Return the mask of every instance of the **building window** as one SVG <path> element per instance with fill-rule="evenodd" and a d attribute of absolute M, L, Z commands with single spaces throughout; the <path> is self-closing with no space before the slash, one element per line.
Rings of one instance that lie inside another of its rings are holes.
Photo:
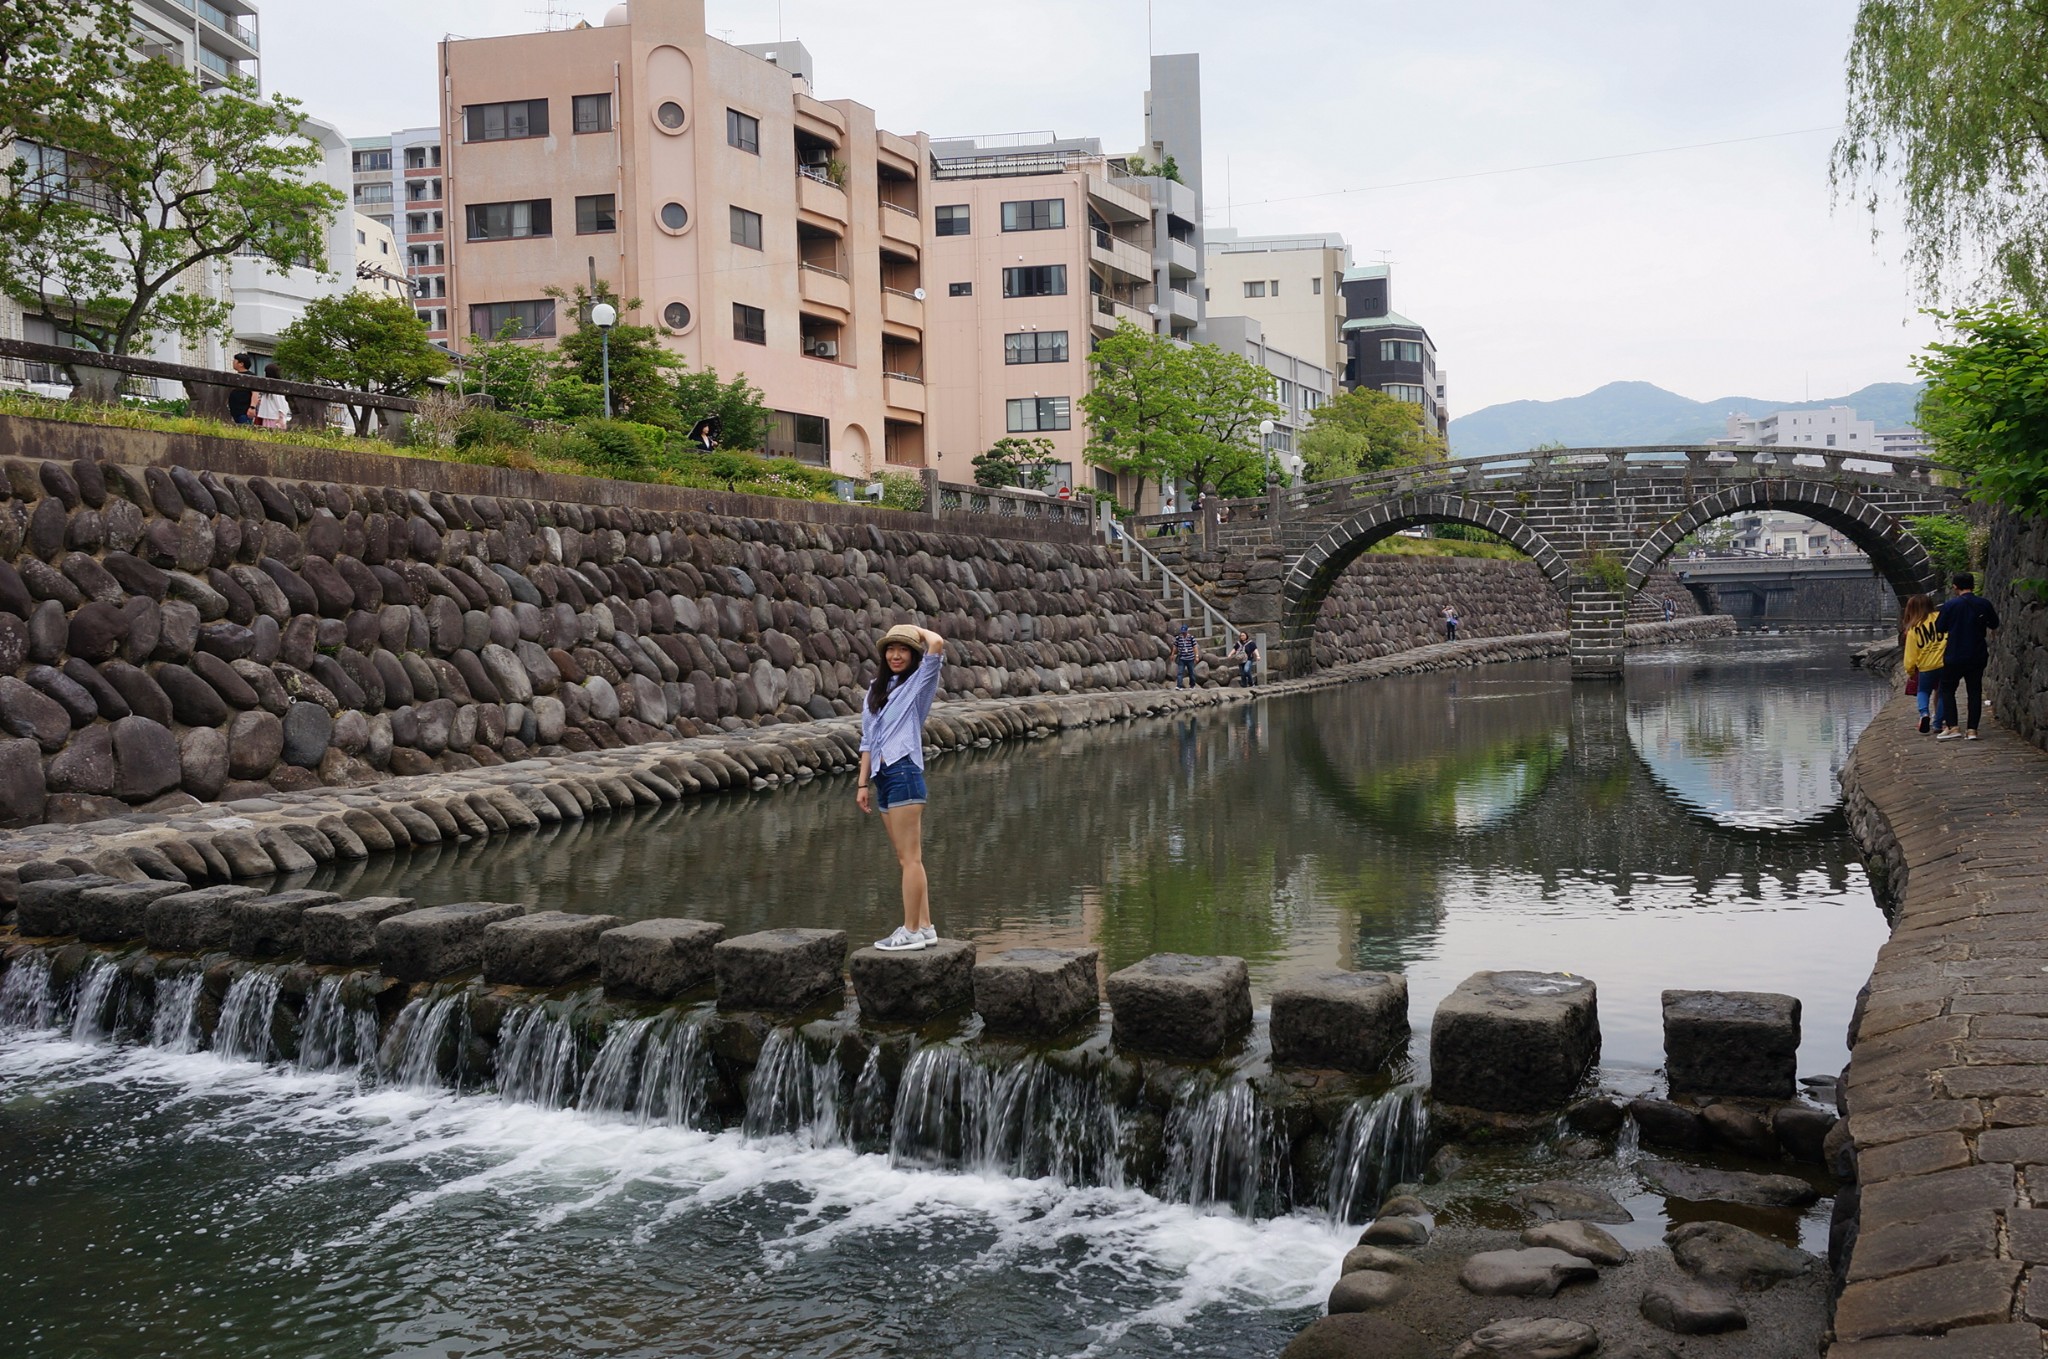
<path fill-rule="evenodd" d="M 465 106 L 466 141 L 473 142 L 545 137 L 549 132 L 548 100 L 534 100 Z"/>
<path fill-rule="evenodd" d="M 1381 358 L 1382 362 L 1393 362 L 1413 364 L 1422 364 L 1425 360 L 1423 345 L 1419 341 L 1397 340 L 1382 340 L 1380 344 Z"/>
<path fill-rule="evenodd" d="M 356 234 L 359 245 L 367 245 L 367 234 L 363 231 L 359 229 Z"/>
<path fill-rule="evenodd" d="M 388 149 L 358 151 L 354 153 L 353 166 L 356 173 L 382 171 L 389 171 L 392 167 L 391 153 Z"/>
<path fill-rule="evenodd" d="M 1244 282 L 1244 296 L 1248 298 L 1258 298 L 1266 296 L 1266 282 L 1262 280 Z"/>
<path fill-rule="evenodd" d="M 757 118 L 729 108 L 727 112 L 727 138 L 730 146 L 755 155 L 759 155 L 760 125 Z"/>
<path fill-rule="evenodd" d="M 756 250 L 763 250 L 762 219 L 760 214 L 735 206 L 730 209 L 732 243 Z"/>
<path fill-rule="evenodd" d="M 613 126 L 612 97 L 609 93 L 574 96 L 572 112 L 574 134 L 602 133 L 611 131 Z"/>
<path fill-rule="evenodd" d="M 1381 388 L 1386 394 L 1397 399 L 1419 405 L 1425 404 L 1425 392 L 1421 385 L 1390 383 Z"/>
<path fill-rule="evenodd" d="M 408 171 L 421 170 L 438 167 L 441 163 L 441 150 L 439 146 L 414 145 L 405 150 L 405 167 Z"/>
<path fill-rule="evenodd" d="M 556 335 L 555 303 L 548 299 L 478 304 L 470 307 L 470 323 L 472 336 L 478 338 L 496 338 L 511 328 L 510 338 L 521 339 L 552 337 Z"/>
<path fill-rule="evenodd" d="M 969 282 L 956 282 L 948 284 L 948 295 L 952 297 L 962 297 L 971 296 L 973 292 L 973 284 Z"/>
<path fill-rule="evenodd" d="M 1006 404 L 1007 428 L 1011 433 L 1067 430 L 1071 428 L 1070 402 L 1068 397 L 1036 397 L 1008 400 Z"/>
<path fill-rule="evenodd" d="M 470 241 L 481 241 L 552 236 L 551 200 L 543 199 L 517 202 L 474 204 L 467 207 L 467 236 Z"/>
<path fill-rule="evenodd" d="M 766 345 L 765 311 L 761 308 L 735 303 L 733 308 L 734 320 L 734 337 L 737 341 Z"/>
<path fill-rule="evenodd" d="M 355 203 L 360 204 L 387 204 L 393 202 L 393 189 L 389 182 L 355 185 Z"/>
<path fill-rule="evenodd" d="M 1068 361 L 1069 355 L 1068 331 L 1050 331 L 1012 333 L 1005 336 L 1005 364 L 1059 363 Z"/>
<path fill-rule="evenodd" d="M 935 231 L 938 236 L 970 235 L 971 225 L 970 205 L 947 205 L 935 207 Z"/>
<path fill-rule="evenodd" d="M 1311 291 L 1312 295 L 1321 295 L 1321 280 L 1320 276 L 1313 276 L 1311 279 Z"/>
<path fill-rule="evenodd" d="M 1057 229 L 1065 226 L 1064 199 L 1050 199 L 1004 202 L 1001 206 L 1002 230 L 1006 232 Z"/>
<path fill-rule="evenodd" d="M 764 452 L 793 457 L 801 461 L 823 465 L 829 463 L 829 421 L 824 417 L 775 410 L 771 415 L 768 434 L 764 442 Z"/>
<path fill-rule="evenodd" d="M 617 226 L 616 221 L 615 194 L 580 196 L 576 200 L 577 228 L 578 234 L 599 234 L 616 232 Z"/>
<path fill-rule="evenodd" d="M 1826 445 L 1833 448 L 1837 443 L 1837 436 L 1829 433 L 1826 437 Z"/>
<path fill-rule="evenodd" d="M 1065 295 L 1067 291 L 1065 265 L 1043 265 L 1007 268 L 1003 270 L 1003 295 L 1009 298 Z"/>
<path fill-rule="evenodd" d="M 1269 283 L 1269 295 L 1275 297 L 1279 296 L 1280 292 L 1279 280 L 1271 280 Z"/>

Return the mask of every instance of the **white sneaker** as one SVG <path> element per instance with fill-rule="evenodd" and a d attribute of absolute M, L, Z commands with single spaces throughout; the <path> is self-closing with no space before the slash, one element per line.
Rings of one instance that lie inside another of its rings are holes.
<path fill-rule="evenodd" d="M 927 941 L 922 932 L 899 926 L 890 936 L 876 942 L 875 948 L 885 951 L 906 951 L 921 950 L 927 946 Z"/>
<path fill-rule="evenodd" d="M 1963 735 L 1961 731 L 1952 728 L 1938 734 L 1935 739 L 1939 741 L 1946 741 L 1958 739 L 1962 739 Z"/>
<path fill-rule="evenodd" d="M 939 937 L 934 926 L 929 925 L 917 932 L 926 945 L 936 944 Z"/>

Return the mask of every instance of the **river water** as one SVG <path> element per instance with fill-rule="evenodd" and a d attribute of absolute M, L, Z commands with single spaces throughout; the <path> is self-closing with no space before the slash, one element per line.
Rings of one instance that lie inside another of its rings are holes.
<path fill-rule="evenodd" d="M 1318 1308 L 1355 1233 L 1310 1210 L 1256 1220 L 1125 1189 L 917 1169 L 899 1157 L 786 1137 L 659 1126 L 473 1094 L 401 1088 L 149 1044 L 113 1046 L 19 1025 L 0 1035 L 0 1257 L 8 1294 L 0 1355 L 1253 1355 L 1274 1353 Z M 1398 969 L 1411 979 L 1415 1076 L 1426 1080 L 1427 1017 L 1459 979 L 1484 967 L 1571 970 L 1599 983 L 1604 1084 L 1624 1093 L 1654 1089 L 1662 1053 L 1658 993 L 1669 986 L 1787 991 L 1805 1002 L 1801 1072 L 1839 1071 L 1850 1005 L 1886 932 L 1841 822 L 1835 777 L 1887 690 L 1847 664 L 1843 637 L 1754 636 L 1632 654 L 1626 685 L 1573 685 L 1558 662 L 1391 679 L 1185 719 L 1132 724 L 945 758 L 932 767 L 927 854 L 939 928 L 990 950 L 1021 944 L 1098 946 L 1111 969 L 1161 950 L 1245 956 L 1260 1000 L 1293 973 L 1335 965 Z M 853 807 L 850 780 L 838 779 L 353 866 L 309 885 L 435 901 L 500 898 L 625 916 L 690 915 L 753 928 L 831 924 L 872 939 L 895 923 L 893 868 L 880 830 Z"/>

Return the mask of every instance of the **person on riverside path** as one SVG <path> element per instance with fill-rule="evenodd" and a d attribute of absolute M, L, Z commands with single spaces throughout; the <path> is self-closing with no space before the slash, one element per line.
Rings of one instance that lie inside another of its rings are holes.
<path fill-rule="evenodd" d="M 1179 627 L 1173 639 L 1173 647 L 1177 668 L 1176 689 L 1184 687 L 1195 687 L 1194 669 L 1198 653 L 1196 642 L 1187 623 L 1183 622 Z"/>
<path fill-rule="evenodd" d="M 1445 630 L 1445 638 L 1447 642 L 1454 642 L 1457 638 L 1459 619 L 1455 604 L 1447 604 L 1442 611 Z"/>
<path fill-rule="evenodd" d="M 1946 644 L 1939 689 L 1948 728 L 1936 739 L 1949 740 L 1965 735 L 1958 729 L 1956 695 L 1959 683 L 1967 685 L 1967 740 L 1977 740 L 1981 708 L 1981 684 L 1988 657 L 1990 638 L 2000 625 L 1994 606 L 1974 593 L 1974 576 L 1965 570 L 1952 576 L 1953 596 L 1940 607 L 1935 620 L 1936 630 L 1945 636 Z"/>
<path fill-rule="evenodd" d="M 1906 600 L 1903 613 L 1903 660 L 1908 682 L 1916 699 L 1919 732 L 1941 731 L 1945 725 L 1953 725 L 1952 715 L 1946 723 L 1937 690 L 1943 666 L 1947 638 L 1936 629 L 1933 600 L 1927 594 L 1914 594 Z"/>
<path fill-rule="evenodd" d="M 890 628 L 881 639 L 881 662 L 862 709 L 862 735 L 856 802 L 864 814 L 878 810 L 900 866 L 904 923 L 875 947 L 892 951 L 924 949 L 938 940 L 931 918 L 927 878 L 922 861 L 922 817 L 928 794 L 924 777 L 922 733 L 938 687 L 943 661 L 944 639 L 935 633 L 907 623 Z"/>
<path fill-rule="evenodd" d="M 1255 688 L 1258 657 L 1258 643 L 1246 632 L 1241 630 L 1230 654 L 1239 661 L 1242 687 Z"/>
<path fill-rule="evenodd" d="M 255 423 L 254 411 L 257 395 L 253 390 L 236 387 L 227 392 L 227 408 L 232 422 L 238 425 L 251 425 Z M 233 356 L 232 364 L 234 373 L 251 376 L 251 362 L 248 355 L 239 353 Z"/>

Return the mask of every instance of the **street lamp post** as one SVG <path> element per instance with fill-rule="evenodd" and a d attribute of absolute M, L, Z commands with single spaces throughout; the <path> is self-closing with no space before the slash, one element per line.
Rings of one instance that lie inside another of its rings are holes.
<path fill-rule="evenodd" d="M 601 333 L 601 342 L 604 416 L 608 421 L 613 416 L 609 372 L 609 333 L 617 318 L 617 310 L 609 303 L 599 302 L 590 309 L 591 322 L 598 327 Z"/>

